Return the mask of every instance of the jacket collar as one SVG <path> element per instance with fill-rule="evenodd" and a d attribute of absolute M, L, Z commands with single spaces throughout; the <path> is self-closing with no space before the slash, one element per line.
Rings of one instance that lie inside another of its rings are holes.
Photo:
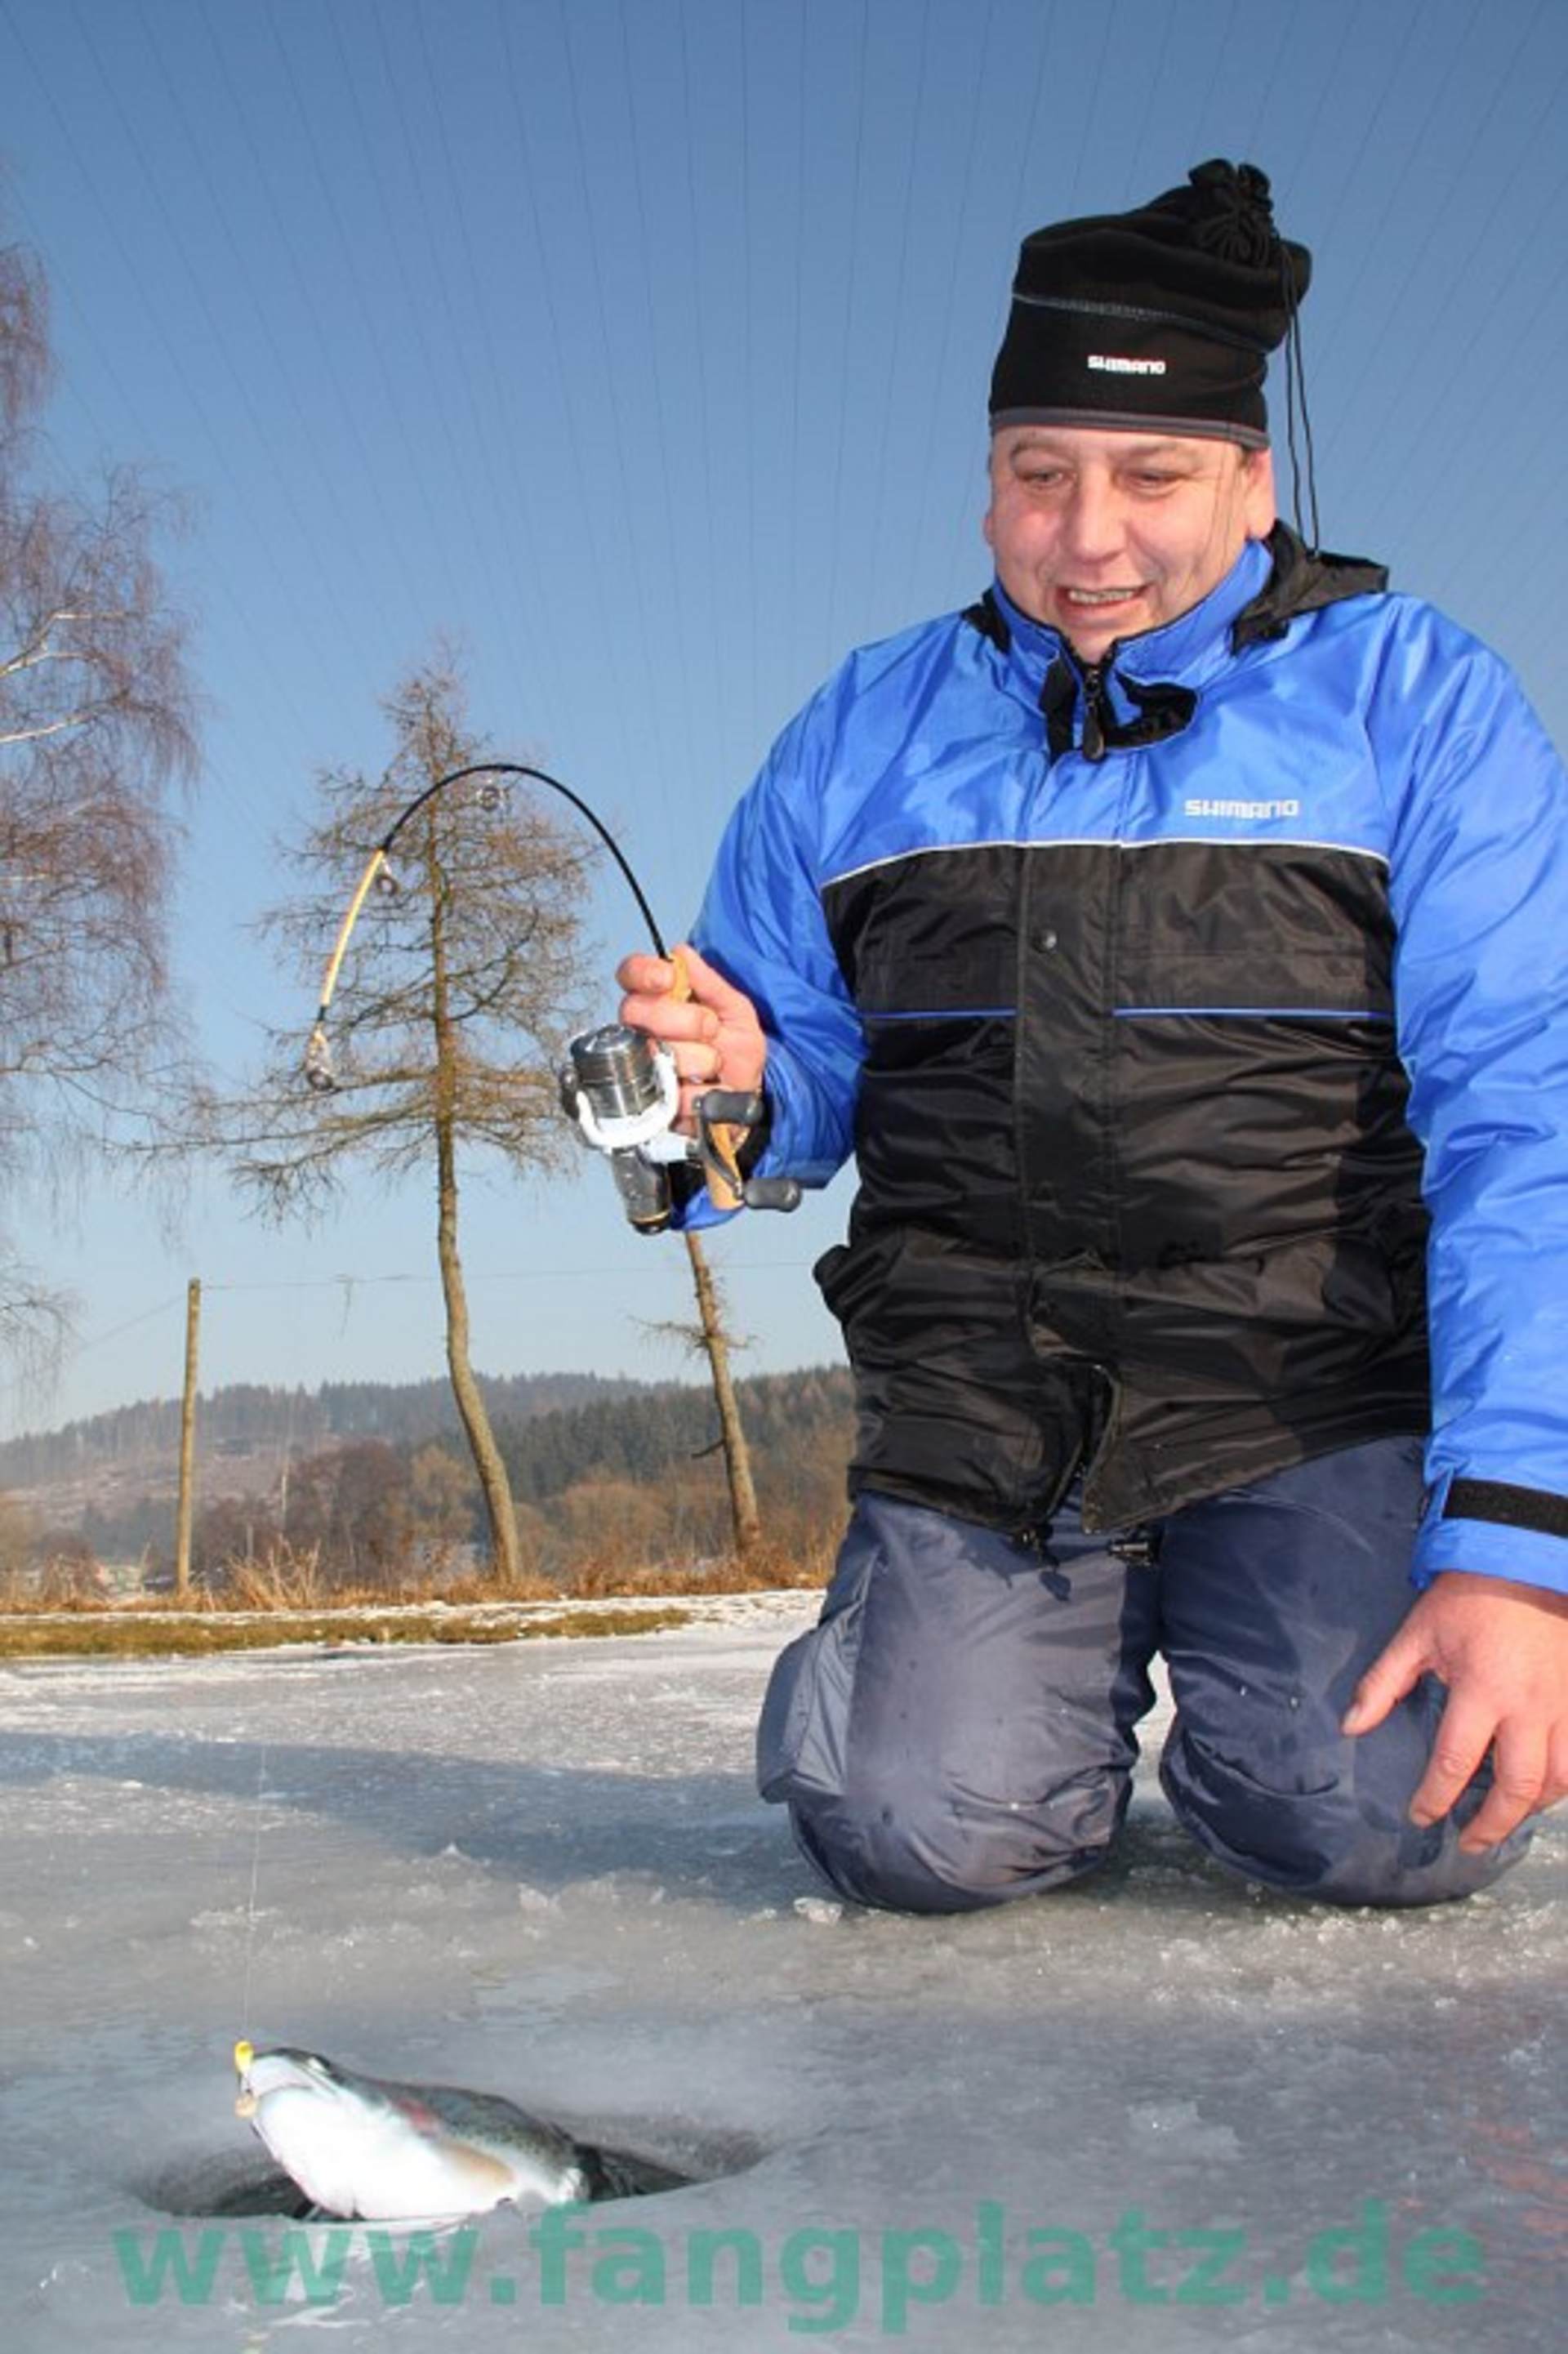
<path fill-rule="evenodd" d="M 1262 591 L 1244 610 L 1233 627 L 1232 644 L 1238 652 L 1250 643 L 1282 638 L 1294 617 L 1356 596 L 1386 592 L 1389 577 L 1386 567 L 1369 559 L 1308 548 L 1294 531 L 1277 524 L 1266 542 L 1273 558 L 1272 571 Z"/>
<path fill-rule="evenodd" d="M 1276 567 L 1270 545 L 1249 540 L 1224 578 L 1199 603 L 1164 625 L 1118 641 L 1098 666 L 1114 681 L 1200 684 L 1229 656 L 1233 631 L 1247 609 L 1262 597 Z M 980 603 L 967 615 L 999 647 L 1007 666 L 1010 684 L 1036 704 L 1052 666 L 1065 657 L 1077 666 L 1061 632 L 1024 614 L 996 581 Z M 980 614 L 986 606 L 1001 627 L 989 626 Z"/>
<path fill-rule="evenodd" d="M 998 582 L 961 616 L 997 651 L 1004 690 L 1039 708 L 1053 759 L 1079 741 L 1086 758 L 1098 762 L 1109 750 L 1139 748 L 1181 731 L 1192 718 L 1201 688 L 1230 658 L 1255 644 L 1284 638 L 1296 617 L 1351 598 L 1385 591 L 1387 569 L 1365 559 L 1308 549 L 1287 525 L 1277 524 L 1266 542 L 1247 542 L 1227 576 L 1199 604 L 1162 627 L 1117 642 L 1086 674 L 1057 631 L 1021 612 Z"/>

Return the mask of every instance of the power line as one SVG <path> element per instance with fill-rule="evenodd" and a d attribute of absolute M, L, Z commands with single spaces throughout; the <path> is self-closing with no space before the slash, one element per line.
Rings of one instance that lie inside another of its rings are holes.
<path fill-rule="evenodd" d="M 1487 107 L 1480 114 L 1467 105 L 1465 116 L 1474 125 L 1472 137 L 1462 155 L 1448 159 L 1446 184 L 1452 188 L 1467 186 L 1471 164 L 1506 90 L 1512 86 L 1512 75 L 1540 14 L 1540 6 L 1499 74 Z M 1425 235 L 1414 256 L 1399 256 L 1400 290 L 1383 323 L 1383 334 L 1387 337 L 1393 320 L 1407 302 L 1425 260 L 1444 225 L 1444 208 L 1434 207 Z M 1466 41 L 1460 38 L 1423 118 L 1420 129 L 1407 146 L 1393 198 L 1384 208 L 1391 213 L 1411 174 L 1411 164 L 1465 56 Z M 1341 323 L 1351 319 L 1354 299 L 1380 247 L 1374 239 L 1366 239 L 1359 270 L 1347 286 L 1336 289 L 1338 316 Z M 1331 357 L 1340 338 L 1331 333 L 1317 356 L 1319 368 Z M 1472 250 L 1483 244 L 1497 207 Z M 1327 460 L 1332 454 L 1333 440 L 1331 436 L 1323 452 Z M 1544 115 L 1543 109 L 1531 133 Z"/>
<path fill-rule="evenodd" d="M 556 615 L 543 585 L 537 562 L 520 563 L 518 550 L 524 546 L 532 559 L 539 543 L 531 498 L 517 456 L 518 436 L 502 427 L 501 435 L 520 526 L 503 531 L 501 537 L 520 619 L 525 602 L 535 616 L 523 633 L 528 668 L 538 676 L 562 674 L 558 650 L 555 661 L 540 663 L 532 651 L 557 633 Z M 504 419 L 507 406 L 504 377 L 497 351 L 492 320 L 493 305 L 487 301 L 478 265 L 464 195 L 465 176 L 455 168 L 442 99 L 442 80 L 431 55 L 424 9 L 416 5 L 414 16 L 425 66 L 426 80 L 453 211 L 457 219 L 473 305 L 493 393 L 497 419 Z M 500 479 L 470 386 L 470 405 L 484 455 L 485 472 L 493 484 Z"/>
<path fill-rule="evenodd" d="M 875 488 L 869 508 L 867 535 L 873 581 L 881 579 L 880 551 L 885 504 L 888 444 L 893 436 L 893 420 L 896 413 L 897 366 L 906 306 L 906 299 L 914 206 L 916 162 L 920 147 L 920 129 L 928 75 L 932 22 L 932 0 L 926 0 L 921 28 L 917 80 L 910 113 L 901 216 L 901 230 L 881 418 L 885 420 L 877 438 Z"/>
<path fill-rule="evenodd" d="M 1244 0 L 1233 0 L 1224 28 L 1215 41 L 1213 65 L 1190 141 L 1190 151 L 1200 155 L 1204 154 L 1206 140 L 1206 121 L 1222 72 L 1235 56 L 1235 37 Z"/>
<path fill-rule="evenodd" d="M 258 292 L 259 274 L 243 250 L 225 201 L 224 182 L 233 180 L 232 151 L 225 146 L 226 171 L 217 174 L 209 167 L 196 125 L 186 109 L 158 38 L 154 16 L 143 16 L 149 55 L 157 68 L 167 105 L 179 128 L 181 145 L 206 187 L 208 217 L 218 223 L 232 259 L 234 289 L 244 289 L 266 344 L 273 379 L 289 399 L 299 430 L 299 442 L 308 450 L 317 482 L 335 515 L 342 540 L 346 546 L 353 538 L 338 485 L 338 469 L 326 463 L 274 328 Z M 217 69 L 225 86 L 239 134 L 249 150 L 255 185 L 267 195 L 276 245 L 288 260 L 298 296 L 312 322 L 314 363 L 335 385 L 331 342 L 316 314 L 309 281 L 302 270 L 245 111 L 238 104 L 224 58 L 208 22 L 203 19 Z M 366 474 L 371 473 L 362 429 L 355 412 L 340 399 Z M 405 571 L 407 588 L 413 589 L 404 549 L 397 543 L 397 557 Z"/>
<path fill-rule="evenodd" d="M 645 260 L 638 274 L 641 285 L 650 373 L 652 379 L 664 518 L 663 546 L 672 557 L 671 594 L 679 621 L 674 636 L 680 648 L 681 704 L 686 743 L 685 775 L 694 777 L 701 768 L 692 664 L 686 651 L 692 642 L 683 567 L 673 561 L 676 542 L 676 510 L 670 464 L 670 424 L 665 398 L 662 346 L 655 322 L 649 212 L 646 199 L 637 80 L 632 69 L 630 27 L 630 10 L 620 10 L 621 59 L 630 132 L 630 154 L 639 239 Z M 671 822 L 666 786 L 661 776 L 666 823 Z"/>
<path fill-rule="evenodd" d="M 975 168 L 992 37 L 996 27 L 996 0 L 989 0 L 971 100 L 964 166 L 963 196 L 956 212 L 955 229 L 938 357 L 931 376 L 931 394 L 923 461 L 919 470 L 920 504 L 908 543 L 912 554 L 924 545 L 933 482 L 937 476 L 936 444 L 950 358 L 966 236 L 976 181 Z M 1049 32 L 1041 46 L 1034 100 L 1021 164 L 1013 215 L 1021 212 L 1025 168 L 1033 135 L 1033 124 L 1043 87 L 1050 38 Z"/>
<path fill-rule="evenodd" d="M 546 236 L 540 203 L 536 155 L 518 82 L 516 53 L 513 44 L 514 9 L 504 0 L 495 0 L 507 89 L 517 133 L 522 187 L 533 237 L 546 334 L 544 339 L 553 357 L 573 474 L 581 499 L 594 571 L 601 588 L 614 578 L 599 530 L 598 501 L 591 489 L 593 480 L 579 430 L 577 398 L 566 365 L 565 347 L 550 270 L 550 241 Z M 622 747 L 623 774 L 635 774 L 634 751 L 626 715 L 629 702 L 619 633 L 608 629 L 599 634 L 595 652 L 609 671 L 615 685 L 607 699 L 613 711 Z"/>
<path fill-rule="evenodd" d="M 588 242 L 591 281 L 602 353 L 620 493 L 620 513 L 627 519 L 624 538 L 631 572 L 633 629 L 641 652 L 644 686 L 641 706 L 650 716 L 657 769 L 662 779 L 668 773 L 662 741 L 661 716 L 647 624 L 649 604 L 639 549 L 627 470 L 627 423 L 622 412 L 620 387 L 620 372 L 612 345 L 593 205 L 580 95 L 567 0 L 558 0 L 559 34 L 566 62 L 581 197 L 580 219 Z"/>
<path fill-rule="evenodd" d="M 62 293 L 103 377 L 144 445 L 152 440 L 135 403 L 130 398 L 68 277 L 63 280 L 53 263 L 49 264 L 50 294 Z M 226 782 L 204 748 L 199 756 L 202 786 L 217 782 L 228 814 L 253 836 L 259 847 L 270 850 L 270 839 L 247 801 Z M 61 390 L 76 407 L 103 451 L 112 446 L 113 439 L 73 376 L 67 376 Z M 45 251 L 44 231 L 23 200 L 13 191 L 7 191 L 7 202 L 36 250 Z M 51 468 L 58 466 L 71 484 L 74 494 L 84 506 L 89 504 L 89 490 L 81 469 L 67 461 L 51 444 Z M 251 624 L 227 575 L 222 575 L 218 586 L 236 620 L 248 630 Z M 302 731 L 304 725 L 296 706 L 291 706 L 291 716 Z M 279 767 L 286 765 L 280 753 Z M 280 698 L 287 701 L 286 688 Z"/>
<path fill-rule="evenodd" d="M 373 355 L 384 392 L 387 414 L 397 433 L 403 458 L 402 487 L 422 505 L 427 527 L 427 546 L 438 555 L 445 569 L 453 610 L 461 605 L 459 588 L 443 534 L 440 531 L 427 478 L 428 470 L 418 460 L 397 390 L 381 333 L 377 307 L 367 302 L 333 180 L 324 169 L 315 125 L 305 104 L 292 58 L 277 21 L 276 11 L 269 0 L 265 16 L 325 212 L 332 224 L 358 314 L 366 349 Z M 344 416 L 355 418 L 355 408 L 339 378 L 332 338 L 316 320 L 314 329 L 318 349 Z M 236 108 L 239 105 L 209 13 L 199 18 Z M 337 9 L 329 6 L 322 14 L 333 35 L 344 80 L 350 80 Z M 416 615 L 422 610 L 423 596 L 416 589 L 410 606 Z M 366 454 L 366 476 L 376 479 Z M 291 247 L 289 254 L 298 275 L 298 264 Z M 352 91 L 357 113 L 357 89 Z"/>
<path fill-rule="evenodd" d="M 217 472 L 227 481 L 251 542 L 274 574 L 281 602 L 288 606 L 296 591 L 280 563 L 262 518 L 242 488 L 224 437 L 220 435 L 162 322 L 162 313 L 121 233 L 115 211 L 109 206 L 71 134 L 70 123 L 10 18 L 13 37 L 52 116 L 61 152 L 69 154 L 81 183 L 100 214 L 110 244 L 127 281 L 135 291 L 141 315 L 161 345 L 174 380 L 177 382 L 207 440 Z M 111 362 L 100 355 L 101 371 L 144 436 L 145 429 L 121 386 Z M 254 631 L 254 616 L 246 612 L 225 578 L 223 589 L 245 629 Z M 31 234 L 41 250 L 46 242 L 36 228 Z M 96 333 L 88 323 L 88 334 L 96 345 Z M 287 696 L 287 686 L 279 686 L 280 700 Z M 26 218 L 26 208 L 16 200 L 16 209 Z"/>
<path fill-rule="evenodd" d="M 471 1288 L 507 1281 L 546 1282 L 560 1279 L 576 1280 L 590 1277 L 621 1281 L 630 1275 L 685 1274 L 683 1264 L 668 1255 L 660 1263 L 651 1258 L 647 1265 L 630 1268 L 599 1261 L 587 1266 L 484 1270 L 465 1269 L 465 1281 Z M 323 1278 L 218 1281 L 204 1280 L 204 1293 L 272 1292 L 337 1288 L 347 1283 L 358 1288 L 378 1285 L 438 1285 L 441 1277 L 420 1270 L 396 1270 L 375 1275 L 340 1274 Z M 726 1256 L 723 1266 L 741 1271 L 771 1271 L 807 1268 L 813 1263 L 810 1257 L 761 1260 L 740 1259 Z"/>
<path fill-rule="evenodd" d="M 464 1269 L 464 1281 L 471 1296 L 500 1284 L 599 1281 L 626 1282 L 678 1278 L 683 1289 L 687 1273 L 683 1261 L 667 1254 L 630 1267 L 599 1262 L 588 1265 L 484 1270 Z M 314 1292 L 353 1293 L 361 1289 L 393 1288 L 429 1288 L 441 1285 L 440 1274 L 417 1270 L 391 1270 L 368 1275 L 345 1272 L 322 1278 L 202 1279 L 203 1296 L 287 1295 Z M 70 1344 L 69 1354 L 75 1361 L 175 1310 L 184 1315 L 186 1295 L 182 1288 L 106 1329 Z M 753 1260 L 725 1255 L 724 1273 L 803 1272 L 812 1266 L 811 1257 Z M 25 1373 L 0 1388 L 0 1394 L 13 1400 L 38 1385 L 35 1375 Z"/>
<path fill-rule="evenodd" d="M 1362 129 L 1361 138 L 1350 164 L 1336 172 L 1337 196 L 1327 223 L 1319 225 L 1313 243 L 1321 250 L 1329 250 L 1338 223 L 1375 133 L 1396 90 L 1404 87 L 1404 78 L 1402 64 L 1385 77 Z M 1422 13 L 1422 0 L 1415 0 L 1394 44 L 1395 58 L 1402 61 L 1409 53 L 1415 25 Z M 1385 203 L 1381 209 L 1392 208 Z"/>
<path fill-rule="evenodd" d="M 186 243 L 149 158 L 133 117 L 122 103 L 114 77 L 109 73 L 92 33 L 77 9 L 75 21 L 159 218 L 169 249 L 178 256 L 197 310 L 261 453 L 278 498 L 290 515 L 301 545 L 309 550 L 317 589 L 331 606 L 343 642 L 355 646 L 362 662 L 367 650 L 358 642 L 349 612 L 334 588 L 334 573 L 310 520 L 294 493 L 294 471 L 276 445 L 249 386 L 245 370 L 236 364 L 228 337 L 207 295 L 206 281 L 194 264 Z"/>
<path fill-rule="evenodd" d="M 848 242 L 850 258 L 846 281 L 841 382 L 847 380 L 852 352 L 859 256 L 864 153 L 866 68 L 869 40 L 870 0 L 862 0 L 853 217 Z M 831 508 L 835 551 L 843 538 L 842 482 L 844 451 L 844 402 L 834 403 L 837 421 Z M 826 660 L 829 666 L 839 659 L 836 609 L 841 567 L 834 554 L 823 609 L 827 619 L 829 644 Z"/>
<path fill-rule="evenodd" d="M 403 100 L 403 86 L 394 68 L 385 11 L 375 6 L 368 19 L 376 29 L 385 82 L 408 159 L 407 186 L 412 192 L 422 225 L 432 279 L 448 323 L 448 358 L 445 366 L 437 364 L 425 327 L 422 304 L 409 305 L 422 346 L 435 398 L 435 407 L 450 461 L 452 475 L 466 514 L 469 541 L 485 574 L 492 610 L 500 610 L 503 602 L 492 555 L 490 536 L 482 525 L 471 496 L 469 472 L 462 463 L 452 425 L 452 410 L 458 398 L 465 400 L 472 424 L 476 448 L 484 451 L 484 438 L 474 400 L 469 372 L 459 358 L 465 347 L 451 304 L 449 277 L 434 229 L 421 150 L 411 131 Z"/>
<path fill-rule="evenodd" d="M 1088 152 L 1094 121 L 1116 32 L 1120 0 L 1112 0 L 1106 13 L 1099 56 L 1092 91 L 1081 117 L 1082 128 L 1068 195 L 1066 209 L 1069 216 L 1074 213 L 1083 166 Z"/>

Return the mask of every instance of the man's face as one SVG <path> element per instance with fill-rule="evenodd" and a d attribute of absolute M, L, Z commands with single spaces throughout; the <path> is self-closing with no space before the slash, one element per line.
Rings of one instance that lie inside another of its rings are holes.
<path fill-rule="evenodd" d="M 1097 663 L 1115 641 L 1162 626 L 1198 603 L 1229 571 L 1248 538 L 1264 538 L 1276 520 L 1271 456 L 1220 440 L 1139 431 L 1022 425 L 1003 428 L 991 438 L 991 504 L 983 526 L 1001 586 L 1021 610 L 1061 631 L 1084 661 Z"/>

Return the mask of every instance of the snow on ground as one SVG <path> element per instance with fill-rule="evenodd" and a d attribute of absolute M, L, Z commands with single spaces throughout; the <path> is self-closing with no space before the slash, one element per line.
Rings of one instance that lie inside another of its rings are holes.
<path fill-rule="evenodd" d="M 749 1779 L 752 1723 L 771 1657 L 814 1613 L 813 1596 L 738 1597 L 694 1626 L 642 1638 L 26 1666 L 0 1672 L 0 2340 L 12 2354 L 68 2348 L 289 2349 L 325 2327 L 334 2348 L 778 2349 L 800 2345 L 1135 2349 L 1556 2349 L 1568 2232 L 1561 2054 L 1568 1826 L 1552 1820 L 1525 1864 L 1489 1895 L 1424 1914 L 1336 1914 L 1224 1881 L 1175 1830 L 1146 1766 L 1118 1861 L 1078 1889 L 975 1917 L 918 1921 L 829 1905 Z M 472 2084 L 708 2179 L 657 2199 L 587 2209 L 552 2280 L 527 2219 L 505 2212 L 429 2243 L 443 2279 L 403 2291 L 407 2235 L 203 2220 L 266 2161 L 233 2110 L 232 2041 L 310 2045 L 374 2073 Z M 316 2302 L 270 2267 L 291 2253 L 324 2264 Z M 704 2287 L 695 2233 L 739 2232 Z M 196 2268 L 154 2292 L 159 2252 Z"/>

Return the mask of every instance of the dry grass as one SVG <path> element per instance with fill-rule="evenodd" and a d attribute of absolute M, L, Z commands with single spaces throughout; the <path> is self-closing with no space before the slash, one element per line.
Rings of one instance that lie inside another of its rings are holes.
<path fill-rule="evenodd" d="M 0 1659 L 97 1656 L 197 1656 L 293 1644 L 326 1645 L 418 1643 L 489 1644 L 541 1638 L 636 1635 L 689 1624 L 693 1614 L 681 1609 L 637 1609 L 622 1611 L 566 1611 L 547 1619 L 524 1620 L 476 1617 L 462 1612 L 388 1616 L 343 1610 L 312 1613 L 274 1612 L 246 1619 L 228 1618 L 206 1610 L 162 1616 L 121 1611 L 91 1617 L 74 1612 L 47 1621 L 13 1617 L 0 1624 Z"/>
<path fill-rule="evenodd" d="M 510 1580 L 457 1571 L 444 1565 L 408 1568 L 395 1575 L 356 1581 L 322 1571 L 319 1547 L 294 1547 L 280 1540 L 263 1554 L 225 1562 L 219 1585 L 200 1589 L 200 1603 L 220 1609 L 338 1609 L 440 1601 L 453 1605 L 561 1600 L 562 1587 L 528 1570 Z"/>
<path fill-rule="evenodd" d="M 606 1614 L 592 1613 L 591 1623 L 500 1624 L 467 1615 L 502 1605 L 660 1598 L 821 1587 L 832 1570 L 832 1544 L 825 1539 L 800 1550 L 767 1545 L 747 1558 L 716 1556 L 675 1563 L 641 1561 L 623 1548 L 567 1560 L 558 1584 L 532 1570 L 512 1579 L 428 1567 L 378 1582 L 346 1583 L 323 1572 L 318 1548 L 273 1543 L 264 1554 L 226 1563 L 220 1585 L 197 1581 L 179 1603 L 169 1590 L 111 1599 L 95 1566 L 68 1560 L 49 1564 L 37 1578 L 12 1573 L 0 1580 L 0 1657 L 42 1656 L 50 1651 L 134 1652 L 222 1650 L 275 1642 L 435 1640 L 492 1642 L 534 1633 L 627 1631 L 654 1624 L 657 1613 L 626 1614 L 630 1624 L 610 1626 Z M 239 1612 L 260 1614 L 262 1623 L 238 1635 L 222 1622 Z M 64 1638 L 61 1617 L 88 1619 L 79 1641 Z M 440 1617 L 418 1617 L 419 1606 L 441 1604 Z M 166 1622 L 177 1610 L 182 1631 L 176 1643 Z M 25 1623 L 47 1616 L 51 1626 L 34 1631 Z M 368 1615 L 397 1610 L 397 1619 Z"/>
<path fill-rule="evenodd" d="M 740 1593 L 824 1586 L 832 1568 L 832 1548 L 824 1544 L 802 1553 L 765 1546 L 747 1557 L 725 1556 L 682 1564 L 630 1564 L 620 1555 L 590 1557 L 572 1563 L 566 1591 L 586 1598 L 626 1595 L 665 1595 Z"/>
<path fill-rule="evenodd" d="M 12 1568 L 0 1577 L 0 1615 L 72 1611 L 102 1611 L 110 1598 L 96 1565 L 68 1559 L 48 1562 L 36 1574 Z"/>
<path fill-rule="evenodd" d="M 495 1574 L 467 1573 L 405 1582 L 404 1590 L 409 1599 L 428 1600 L 440 1597 L 455 1606 L 506 1602 L 559 1601 L 563 1598 L 564 1587 L 535 1572 L 525 1569 L 511 1580 Z"/>

